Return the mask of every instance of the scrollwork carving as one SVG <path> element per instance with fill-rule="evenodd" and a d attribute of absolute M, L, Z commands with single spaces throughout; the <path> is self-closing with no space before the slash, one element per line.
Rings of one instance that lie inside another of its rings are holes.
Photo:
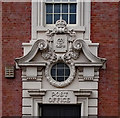
<path fill-rule="evenodd" d="M 73 43 L 73 48 L 76 50 L 81 50 L 82 46 L 81 40 L 80 39 L 76 39 Z"/>
<path fill-rule="evenodd" d="M 47 47 L 47 42 L 45 40 L 41 39 L 40 40 L 40 41 L 38 45 L 39 49 L 41 50 L 45 50 Z"/>

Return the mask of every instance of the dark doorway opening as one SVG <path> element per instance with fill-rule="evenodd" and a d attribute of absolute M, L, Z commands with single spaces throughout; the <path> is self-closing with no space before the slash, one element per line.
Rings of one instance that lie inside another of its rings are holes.
<path fill-rule="evenodd" d="M 40 106 L 40 114 L 41 118 L 80 118 L 81 114 L 81 104 L 67 104 L 69 105 L 65 104 L 63 105 L 61 104 L 42 104 L 38 105 Z"/>

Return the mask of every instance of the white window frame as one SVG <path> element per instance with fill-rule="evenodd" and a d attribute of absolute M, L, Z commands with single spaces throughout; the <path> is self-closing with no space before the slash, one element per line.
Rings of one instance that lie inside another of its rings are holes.
<path fill-rule="evenodd" d="M 91 2 L 83 2 L 86 0 L 77 0 L 77 11 L 76 20 L 76 24 L 68 24 L 68 28 L 71 28 L 75 30 L 76 31 L 85 32 L 85 34 L 84 39 L 89 40 L 90 40 L 90 20 L 91 12 L 90 14 L 91 10 Z M 42 31 L 46 31 L 46 29 L 54 29 L 52 28 L 56 25 L 54 24 L 46 24 L 46 20 L 45 16 L 46 18 L 45 4 L 45 0 L 32 0 L 32 38 L 33 40 L 37 38 L 37 34 L 36 32 L 40 31 L 44 32 Z"/>

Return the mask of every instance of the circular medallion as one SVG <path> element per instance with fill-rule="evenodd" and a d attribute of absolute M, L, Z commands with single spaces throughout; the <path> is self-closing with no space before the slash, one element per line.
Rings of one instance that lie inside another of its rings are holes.
<path fill-rule="evenodd" d="M 71 64 L 67 65 L 66 63 L 62 62 L 59 62 L 51 64 L 50 65 L 48 64 L 45 70 L 45 74 L 47 79 L 50 83 L 52 85 L 56 87 L 64 87 L 68 85 L 73 81 L 75 74 L 75 69 L 74 65 Z"/>

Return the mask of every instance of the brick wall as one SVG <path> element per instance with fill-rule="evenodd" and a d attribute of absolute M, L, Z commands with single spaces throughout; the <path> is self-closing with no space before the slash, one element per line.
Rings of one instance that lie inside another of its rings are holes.
<path fill-rule="evenodd" d="M 0 2 L 0 118 L 2 115 L 2 21 L 1 23 L 2 19 L 2 2 Z"/>
<path fill-rule="evenodd" d="M 101 57 L 105 57 L 107 60 L 107 69 L 105 70 L 101 70 L 100 72 L 99 91 L 99 108 L 98 112 L 99 116 L 117 116 L 118 114 L 118 3 L 99 3 L 94 3 L 96 2 L 92 3 L 92 7 L 91 26 L 91 39 L 93 42 L 97 42 L 100 43 L 99 52 L 99 56 Z"/>
<path fill-rule="evenodd" d="M 118 45 L 118 59 L 119 71 L 118 70 L 119 76 L 118 75 L 119 84 L 118 82 L 119 86 L 118 85 L 119 89 L 118 87 L 119 91 L 118 89 L 119 94 L 118 92 L 119 98 L 118 97 L 119 102 L 118 100 L 119 107 L 119 111 L 118 109 L 119 113 L 119 117 L 120 115 L 120 1 L 119 4 L 119 8 L 118 15 L 118 19 L 119 25 L 117 26 L 119 26 L 118 30 L 119 28 L 118 38 L 118 42 L 119 40 Z"/>
<path fill-rule="evenodd" d="M 2 3 L 2 32 L 2 50 L 3 53 L 2 58 L 2 65 L 3 63 L 2 72 L 3 77 L 2 80 L 2 85 L 3 93 L 2 91 L 3 97 L 2 95 L 3 100 L 2 100 L 3 116 L 21 116 L 22 108 L 22 89 L 21 78 L 21 74 L 20 70 L 16 70 L 16 74 L 15 79 L 6 79 L 4 76 L 5 70 L 5 66 L 10 64 L 14 65 L 14 59 L 23 55 L 22 52 L 22 43 L 24 42 L 28 42 L 31 38 L 31 3 L 27 3 L 9 2 L 6 2 Z"/>

